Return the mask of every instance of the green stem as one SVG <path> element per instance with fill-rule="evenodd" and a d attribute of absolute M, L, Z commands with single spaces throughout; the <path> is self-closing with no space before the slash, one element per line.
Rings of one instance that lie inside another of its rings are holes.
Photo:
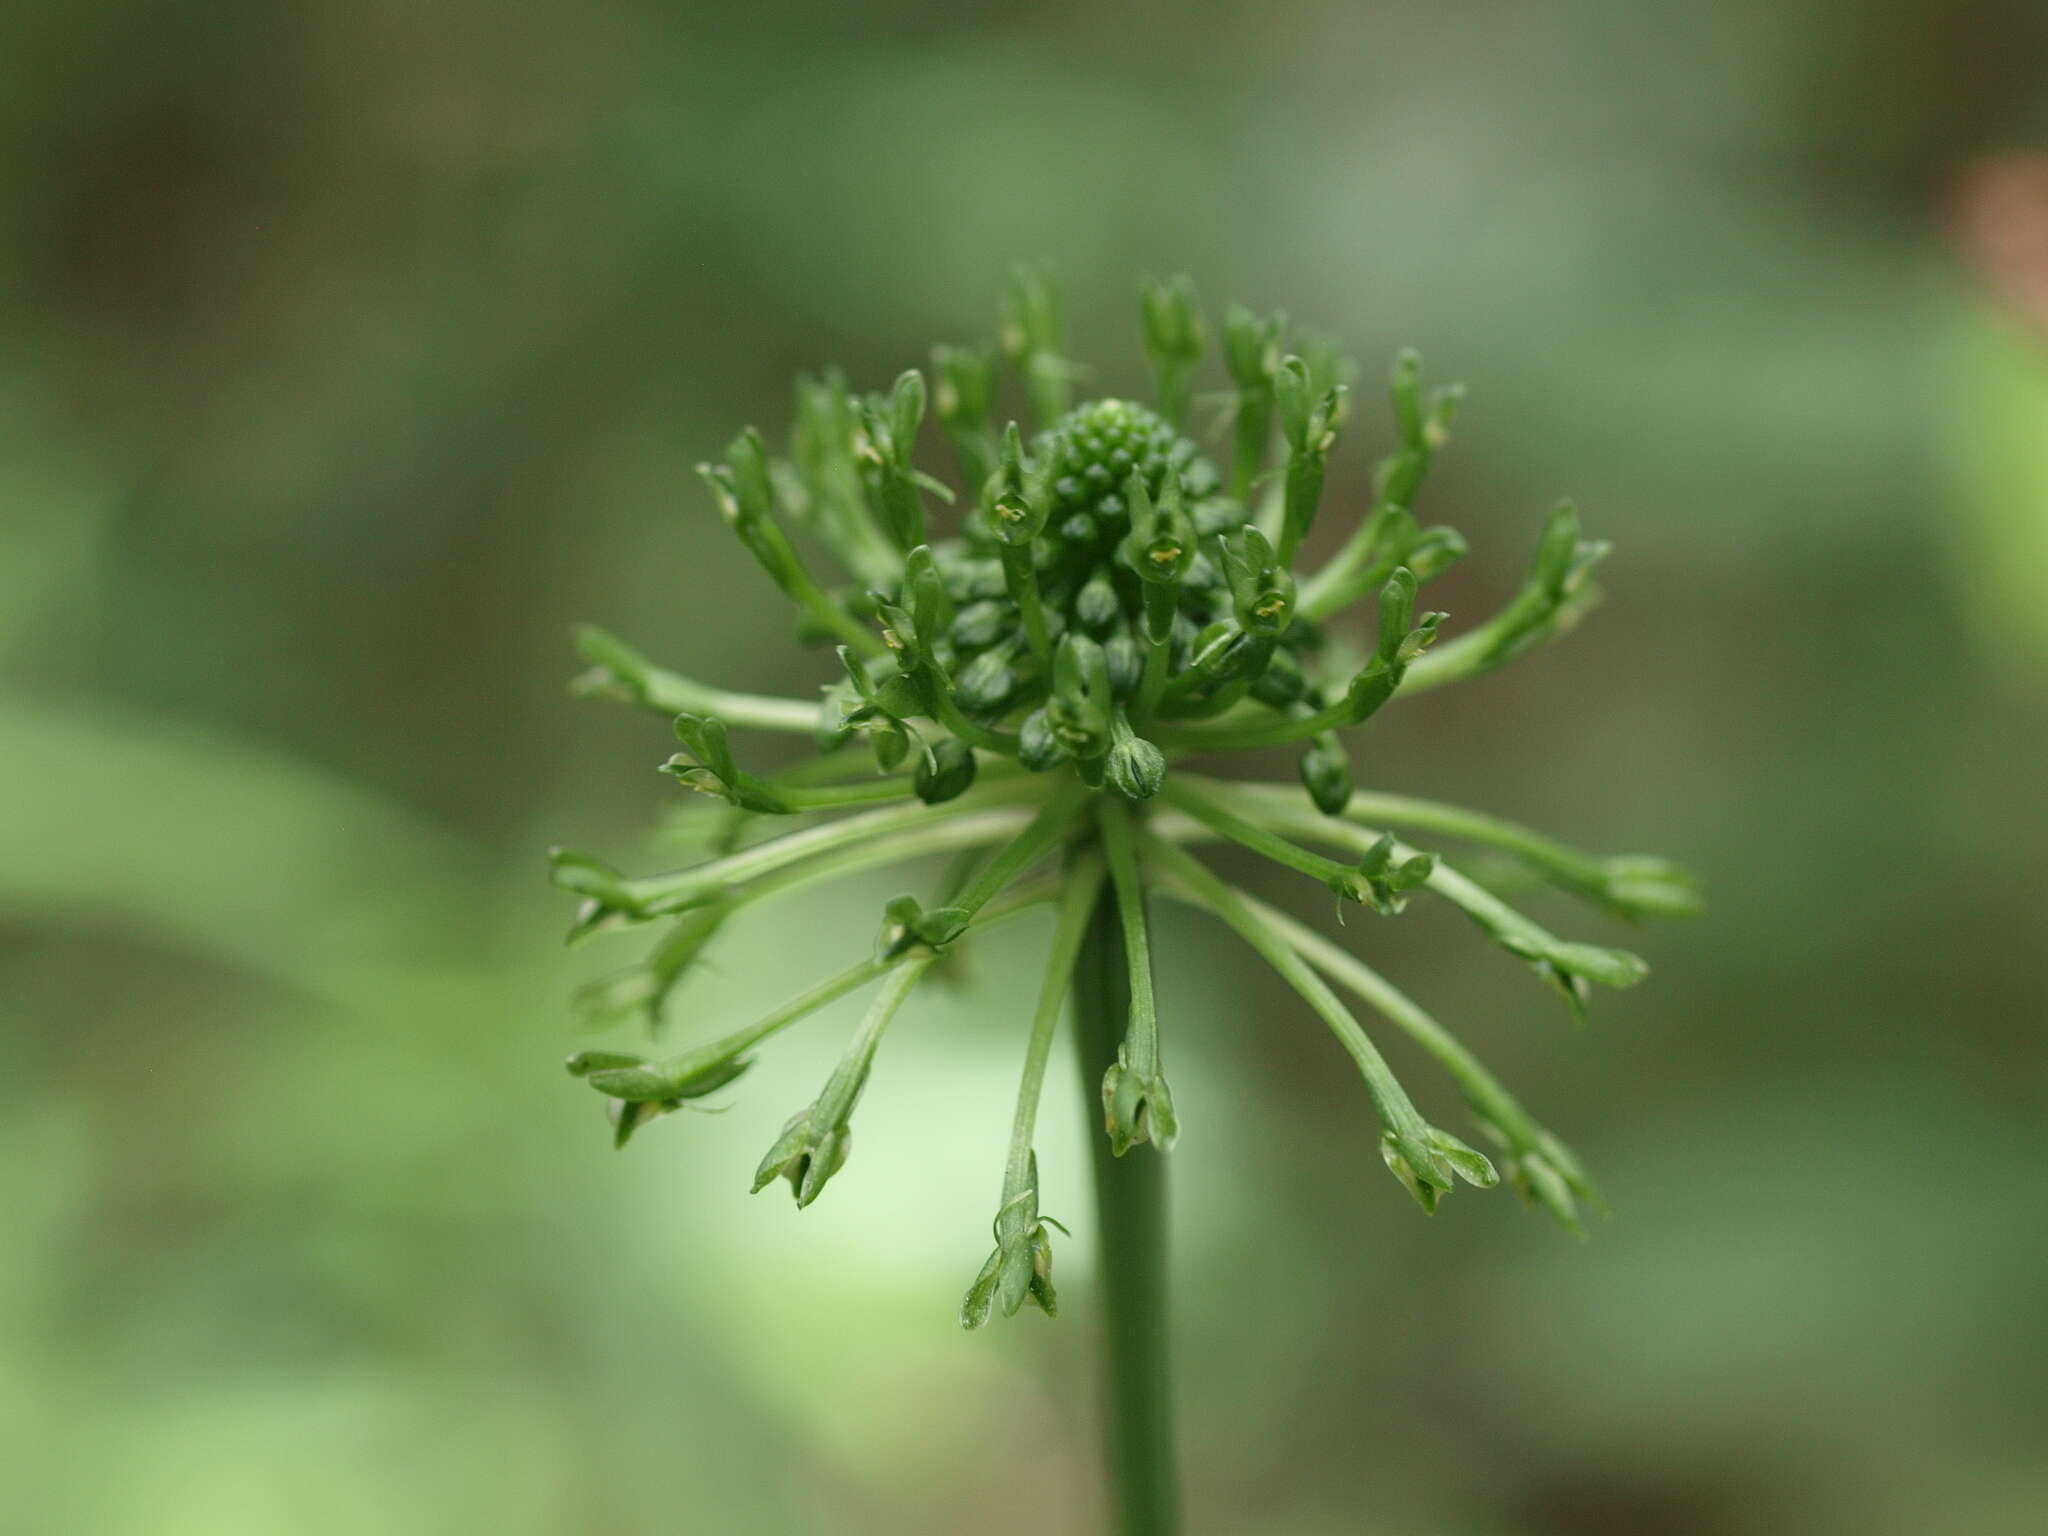
<path fill-rule="evenodd" d="M 1482 626 L 1434 648 L 1410 667 L 1404 690 L 1413 694 L 1485 673 L 1569 632 L 1599 600 L 1599 589 L 1589 584 L 1532 615 L 1520 611 L 1520 597 Z"/>
<path fill-rule="evenodd" d="M 1025 779 L 982 787 L 935 807 L 920 802 L 881 808 L 783 834 L 708 863 L 626 882 L 625 889 L 644 906 L 665 900 L 681 904 L 819 855 L 894 833 L 927 827 L 986 809 L 1041 797 Z"/>
<path fill-rule="evenodd" d="M 714 716 L 736 726 L 806 735 L 817 732 L 822 714 L 817 703 L 715 689 L 652 663 L 636 650 L 596 626 L 585 625 L 576 632 L 577 647 L 594 668 L 574 685 L 581 694 L 618 696 L 670 717 L 680 713 Z"/>
<path fill-rule="evenodd" d="M 1321 1016 L 1358 1067 L 1380 1121 L 1414 1160 L 1415 1148 L 1425 1141 L 1429 1127 L 1361 1025 L 1304 958 L 1239 894 L 1188 853 L 1159 839 L 1150 839 L 1146 851 L 1203 906 L 1232 928 Z"/>
<path fill-rule="evenodd" d="M 1186 775 L 1168 776 L 1161 799 L 1218 834 L 1285 867 L 1324 882 L 1341 881 L 1357 873 L 1351 867 L 1294 844 L 1267 827 L 1242 818 L 1189 786 Z"/>
<path fill-rule="evenodd" d="M 1119 1159 L 1099 1125 L 1089 1134 L 1099 1223 L 1105 1327 L 1106 1445 L 1117 1536 L 1172 1536 L 1178 1529 L 1165 1299 L 1167 1270 L 1166 1159 L 1149 1148 Z M 1079 1069 L 1084 1103 L 1097 1104 L 1104 1074 L 1115 1064 L 1129 1013 L 1129 971 L 1116 894 L 1105 885 L 1097 896 L 1073 977 Z"/>
<path fill-rule="evenodd" d="M 1006 1204 L 1029 1180 L 1036 1121 L 1044 1078 L 1057 1026 L 1103 877 L 1100 859 L 1092 853 L 1081 853 L 1063 873 L 1058 918 L 1037 1005 L 1014 1117 L 1003 1190 Z"/>

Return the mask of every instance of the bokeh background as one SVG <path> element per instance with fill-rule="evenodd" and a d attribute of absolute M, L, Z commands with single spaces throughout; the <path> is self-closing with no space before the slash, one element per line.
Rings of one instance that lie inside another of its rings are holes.
<path fill-rule="evenodd" d="M 1364 777 L 1524 817 L 1597 849 L 1669 852 L 1703 872 L 1710 913 L 1634 939 L 1591 917 L 1572 931 L 1643 947 L 1658 973 L 1581 1031 L 1457 920 L 1427 909 L 1346 932 L 1469 1037 L 1594 1166 L 1618 1214 L 1582 1247 L 1500 1193 L 1422 1218 L 1378 1167 L 1364 1095 L 1315 1021 L 1226 942 L 1169 912 L 1163 989 L 1187 1134 L 1175 1156 L 1180 1379 L 1193 1532 L 1235 1536 L 1827 1536 L 2048 1530 L 2048 1205 L 2041 1170 L 2048 760 L 2048 196 L 1982 161 L 2048 141 L 2048 36 L 2034 0 L 1671 3 L 795 5 L 102 3 L 11 9 L 0 57 L 0 1530 L 13 1533 L 999 1533 L 1096 1529 L 1090 1263 L 1079 1099 L 1065 1074 L 1041 1140 L 1068 1313 L 963 1336 L 952 1310 L 987 1248 L 1033 946 L 989 952 L 963 990 L 924 998 L 888 1043 L 849 1171 L 810 1212 L 744 1193 L 755 1158 L 835 1056 L 843 1012 L 785 1040 L 717 1118 L 677 1117 L 614 1155 L 592 1096 L 561 1075 L 568 990 L 597 960 L 564 950 L 539 851 L 558 839 L 653 863 L 662 727 L 565 694 L 570 624 L 594 618 L 703 678 L 802 693 L 828 672 L 707 507 L 689 469 L 746 420 L 780 428 L 793 369 L 835 360 L 873 387 L 944 340 L 982 336 L 1011 263 L 1050 257 L 1103 389 L 1138 388 L 1132 278 L 1185 267 L 1209 299 L 1288 307 L 1379 368 L 1405 342 L 1473 393 L 1426 510 L 1473 538 L 1445 606 L 1476 618 L 1513 587 L 1548 499 L 1569 491 L 1616 544 L 1608 605 L 1564 647 L 1381 717 Z M 686 1030 L 728 1023 L 864 942 L 888 882 L 760 916 L 685 998 Z M 1368 388 L 1330 499 L 1358 498 L 1386 428 Z M 1423 1102 L 1454 1112 L 1442 1081 L 1399 1056 Z"/>

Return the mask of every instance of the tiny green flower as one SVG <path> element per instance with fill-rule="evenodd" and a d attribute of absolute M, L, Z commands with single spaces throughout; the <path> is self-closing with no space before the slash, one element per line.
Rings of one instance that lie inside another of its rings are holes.
<path fill-rule="evenodd" d="M 648 959 L 578 993 L 586 1024 L 659 1026 L 699 959 L 743 908 L 851 873 L 951 855 L 944 883 L 886 904 L 873 950 L 752 1024 L 666 1057 L 586 1050 L 569 1069 L 609 1102 L 618 1140 L 735 1082 L 768 1039 L 839 998 L 872 986 L 875 994 L 837 1068 L 762 1157 L 755 1188 L 783 1180 L 806 1206 L 848 1165 L 854 1115 L 891 1023 L 940 957 L 1021 913 L 1050 905 L 1056 926 L 1034 1014 L 988 1258 L 961 1306 L 965 1326 L 1056 1303 L 1033 1133 L 1047 1056 L 1093 923 L 1114 922 L 1111 974 L 1130 1005 L 1099 1085 L 1102 1133 L 1117 1156 L 1166 1152 L 1182 1129 L 1165 1065 L 1172 1023 L 1155 987 L 1150 906 L 1155 895 L 1190 903 L 1237 932 L 1326 1023 L 1361 1073 L 1386 1168 L 1426 1211 L 1459 1185 L 1509 1184 L 1574 1232 L 1599 1201 L 1573 1154 L 1527 1114 L 1445 1028 L 1328 937 L 1224 882 L 1193 850 L 1220 840 L 1322 884 L 1339 902 L 1391 918 L 1425 897 L 1453 906 L 1583 1018 L 1593 989 L 1633 986 L 1647 970 L 1633 953 L 1557 938 L 1415 836 L 1474 844 L 1615 915 L 1632 920 L 1688 913 L 1697 899 L 1683 871 L 1652 857 L 1594 858 L 1496 817 L 1358 785 L 1351 733 L 1414 693 L 1484 674 L 1569 630 L 1598 598 L 1590 577 L 1608 546 L 1585 538 L 1570 502 L 1552 511 L 1520 589 L 1492 617 L 1464 626 L 1422 603 L 1422 589 L 1466 551 L 1464 538 L 1413 513 L 1463 397 L 1457 388 L 1426 389 L 1415 353 L 1400 356 L 1390 378 L 1391 443 L 1372 477 L 1373 500 L 1332 536 L 1332 456 L 1359 431 L 1348 363 L 1277 316 L 1231 307 L 1217 333 L 1230 457 L 1221 469 L 1182 428 L 1212 332 L 1186 278 L 1144 283 L 1138 310 L 1157 408 L 1112 393 L 1081 400 L 1058 297 L 1045 273 L 1027 270 L 1010 287 L 993 341 L 933 352 L 933 384 L 911 369 L 880 393 L 857 394 L 837 372 L 801 379 L 785 451 L 748 428 L 700 472 L 719 514 L 795 609 L 798 638 L 837 647 L 815 701 L 727 692 L 660 667 L 601 630 L 581 631 L 582 693 L 621 699 L 667 717 L 682 749 L 660 766 L 701 799 L 704 859 L 639 879 L 584 853 L 556 851 L 554 882 L 579 899 L 574 939 L 662 924 Z M 1448 1073 L 1502 1168 L 1417 1108 L 1338 989 L 1416 1040 Z M 1298 785 L 1194 772 L 1194 760 L 1280 747 L 1298 750 Z M 765 732 L 808 739 L 815 750 L 794 767 L 764 770 L 744 737 Z M 950 487 L 920 464 L 928 413 L 960 479 Z M 1034 424 L 1007 418 L 1001 359 Z M 814 572 L 798 548 L 830 553 L 840 570 Z M 1305 564 L 1312 533 L 1334 553 Z"/>

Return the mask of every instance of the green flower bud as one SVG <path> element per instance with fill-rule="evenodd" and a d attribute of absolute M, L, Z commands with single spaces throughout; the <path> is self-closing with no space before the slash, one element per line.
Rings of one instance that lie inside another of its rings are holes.
<path fill-rule="evenodd" d="M 1115 739 L 1107 755 L 1106 775 L 1109 782 L 1130 800 L 1144 800 L 1156 795 L 1164 782 L 1167 766 L 1164 754 L 1156 745 L 1134 734 L 1122 711 L 1117 711 L 1114 731 Z"/>
<path fill-rule="evenodd" d="M 1299 776 L 1312 801 L 1326 815 L 1341 816 L 1355 791 L 1349 756 L 1333 733 L 1325 733 L 1313 739 L 1299 761 Z"/>
<path fill-rule="evenodd" d="M 993 644 L 1004 634 L 1010 623 L 1011 616 L 1006 604 L 994 599 L 980 599 L 957 610 L 947 636 L 956 647 L 969 650 L 977 650 Z"/>
<path fill-rule="evenodd" d="M 934 744 L 918 761 L 913 778 L 915 791 L 920 799 L 929 804 L 937 804 L 957 797 L 971 787 L 976 777 L 976 760 L 974 752 L 957 738 L 947 737 Z"/>
<path fill-rule="evenodd" d="M 1048 707 L 1042 706 L 1025 717 L 1019 728 L 1019 760 L 1022 766 L 1033 772 L 1044 772 L 1067 758 L 1068 754 L 1052 724 Z"/>
<path fill-rule="evenodd" d="M 1264 671 L 1252 685 L 1252 695 L 1258 702 L 1282 708 L 1301 700 L 1308 689 L 1308 680 L 1299 660 L 1291 651 L 1283 648 L 1275 650 Z"/>
<path fill-rule="evenodd" d="M 1111 636 L 1102 644 L 1113 694 L 1119 700 L 1128 699 L 1137 689 L 1145 666 L 1145 650 L 1133 635 L 1125 631 Z"/>
<path fill-rule="evenodd" d="M 1017 686 L 1017 675 L 1006 647 L 997 647 L 983 652 L 962 668 L 955 680 L 954 688 L 955 696 L 963 708 L 975 713 L 991 712 L 1001 707 L 1011 696 Z"/>
<path fill-rule="evenodd" d="M 1098 568 L 1076 595 L 1074 607 L 1075 616 L 1085 626 L 1098 632 L 1108 628 L 1121 614 L 1121 605 L 1107 569 Z"/>

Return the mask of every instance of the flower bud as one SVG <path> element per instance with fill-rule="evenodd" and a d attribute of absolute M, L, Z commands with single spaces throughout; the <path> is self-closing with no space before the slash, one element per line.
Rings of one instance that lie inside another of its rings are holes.
<path fill-rule="evenodd" d="M 1163 752 L 1153 743 L 1131 733 L 1126 724 L 1119 732 L 1120 738 L 1109 750 L 1105 771 L 1109 782 L 1129 799 L 1144 800 L 1156 795 L 1164 782 L 1167 766 Z"/>
<path fill-rule="evenodd" d="M 1314 738 L 1299 761 L 1300 778 L 1311 799 L 1320 811 L 1329 816 L 1341 816 L 1355 791 L 1349 755 L 1333 733 L 1325 733 Z"/>
<path fill-rule="evenodd" d="M 1048 708 L 1042 707 L 1026 715 L 1019 728 L 1019 761 L 1028 771 L 1043 772 L 1066 758 L 1067 753 L 1052 725 Z"/>
<path fill-rule="evenodd" d="M 970 650 L 980 649 L 996 642 L 1003 634 L 1009 619 L 1009 611 L 1003 603 L 988 598 L 969 603 L 957 611 L 947 635 L 955 646 Z"/>
<path fill-rule="evenodd" d="M 1138 689 L 1145 664 L 1145 652 L 1135 637 L 1127 631 L 1120 631 L 1104 641 L 1103 648 L 1113 694 L 1119 700 L 1127 699 Z"/>
<path fill-rule="evenodd" d="M 1083 625 L 1098 632 L 1107 628 L 1121 615 L 1121 605 L 1107 569 L 1099 567 L 1074 597 L 1074 614 Z"/>
<path fill-rule="evenodd" d="M 996 711 L 1009 699 L 1017 684 L 1017 675 L 1007 647 L 998 646 L 982 652 L 959 671 L 954 684 L 955 697 L 962 707 L 973 713 Z"/>
<path fill-rule="evenodd" d="M 919 798 L 928 804 L 937 804 L 955 798 L 972 786 L 976 776 L 976 758 L 972 750 L 956 738 L 949 736 L 937 742 L 918 760 L 913 777 L 914 788 Z"/>
<path fill-rule="evenodd" d="M 1290 649 L 1280 648 L 1274 651 L 1265 669 L 1251 687 L 1252 698 L 1277 708 L 1283 708 L 1302 699 L 1308 688 L 1308 680 L 1299 660 Z"/>

